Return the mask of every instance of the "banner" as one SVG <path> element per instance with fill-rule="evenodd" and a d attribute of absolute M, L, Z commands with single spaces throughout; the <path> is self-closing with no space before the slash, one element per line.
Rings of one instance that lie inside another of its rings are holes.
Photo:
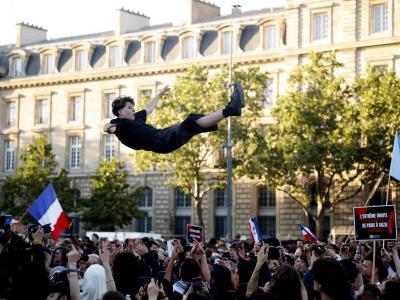
<path fill-rule="evenodd" d="M 375 206 L 355 207 L 353 208 L 354 228 L 355 236 L 356 240 L 397 240 L 397 221 L 396 210 L 394 205 L 383 205 L 381 206 Z"/>
<path fill-rule="evenodd" d="M 199 242 L 203 242 L 204 238 L 204 232 L 203 227 L 195 225 L 189 224 L 187 224 L 187 239 L 188 243 L 193 243 L 193 239 L 195 239 Z"/>

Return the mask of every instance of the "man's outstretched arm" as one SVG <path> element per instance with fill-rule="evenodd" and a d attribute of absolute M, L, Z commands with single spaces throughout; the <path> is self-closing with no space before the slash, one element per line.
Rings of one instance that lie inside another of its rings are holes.
<path fill-rule="evenodd" d="M 156 107 L 158 102 L 162 97 L 164 94 L 170 90 L 169 86 L 168 85 L 162 89 L 146 106 L 144 109 L 146 110 L 147 115 L 149 115 Z"/>

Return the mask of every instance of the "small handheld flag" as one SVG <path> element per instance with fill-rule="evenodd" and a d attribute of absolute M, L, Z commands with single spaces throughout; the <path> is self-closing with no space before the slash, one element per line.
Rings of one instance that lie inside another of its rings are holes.
<path fill-rule="evenodd" d="M 5 221 L 5 225 L 11 225 L 19 223 L 19 221 L 10 216 L 11 217 L 8 217 Z"/>
<path fill-rule="evenodd" d="M 307 241 L 311 241 L 315 244 L 319 243 L 318 239 L 315 236 L 310 230 L 310 229 L 304 226 L 305 225 L 298 224 L 298 226 L 300 229 L 303 235 L 304 240 Z"/>
<path fill-rule="evenodd" d="M 249 219 L 249 224 L 251 236 L 253 242 L 262 242 L 263 239 L 262 236 L 258 223 L 256 217 L 253 217 Z"/>
<path fill-rule="evenodd" d="M 61 234 L 63 230 L 69 227 L 69 222 L 67 218 L 64 213 L 53 187 L 50 183 L 45 189 L 33 203 L 28 210 L 32 217 L 37 220 L 39 224 L 44 225 L 50 223 L 52 228 L 51 235 L 54 240 L 58 240 L 59 235 Z"/>
<path fill-rule="evenodd" d="M 400 139 L 398 134 L 396 131 L 394 142 L 392 154 L 392 156 L 390 168 L 390 176 L 395 179 L 399 181 L 400 181 Z"/>

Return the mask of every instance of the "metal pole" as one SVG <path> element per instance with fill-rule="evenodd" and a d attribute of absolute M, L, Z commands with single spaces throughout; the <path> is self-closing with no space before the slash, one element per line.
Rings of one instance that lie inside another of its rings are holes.
<path fill-rule="evenodd" d="M 232 121 L 230 116 L 228 119 L 228 130 L 227 153 L 227 201 L 226 205 L 227 209 L 227 214 L 226 231 L 228 239 L 232 238 L 233 231 L 232 218 L 232 210 L 233 188 L 232 190 L 233 184 L 233 177 L 232 172 L 233 174 L 232 157 Z M 241 7 L 238 5 L 232 5 L 232 9 L 230 21 L 231 21 L 230 47 L 229 75 L 229 95 L 233 94 L 232 93 L 232 79 L 233 57 L 233 36 L 234 32 L 233 27 L 233 16 L 234 8 Z"/>

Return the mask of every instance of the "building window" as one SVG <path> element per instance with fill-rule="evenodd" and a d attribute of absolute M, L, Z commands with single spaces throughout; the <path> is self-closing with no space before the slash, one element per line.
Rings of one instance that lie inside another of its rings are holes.
<path fill-rule="evenodd" d="M 137 232 L 148 232 L 152 231 L 152 217 L 143 217 L 141 218 L 137 218 L 136 228 Z"/>
<path fill-rule="evenodd" d="M 216 189 L 218 190 L 214 190 L 214 196 L 215 206 L 218 207 L 225 207 L 226 205 L 226 189 Z"/>
<path fill-rule="evenodd" d="M 214 233 L 216 238 L 219 238 L 225 236 L 226 232 L 226 217 L 224 216 L 216 216 L 215 219 L 215 228 Z"/>
<path fill-rule="evenodd" d="M 80 136 L 70 136 L 69 139 L 69 168 L 72 169 L 76 169 L 80 168 L 81 152 L 81 140 Z"/>
<path fill-rule="evenodd" d="M 276 235 L 276 217 L 274 216 L 258 216 L 257 219 L 260 229 L 262 235 L 267 238 L 270 237 L 275 237 Z"/>
<path fill-rule="evenodd" d="M 375 65 L 372 67 L 372 71 L 374 72 L 378 72 L 382 73 L 382 74 L 387 72 L 388 70 L 388 65 L 384 64 L 385 65 Z"/>
<path fill-rule="evenodd" d="M 266 187 L 264 186 L 262 186 L 258 188 L 258 199 L 259 207 L 275 207 L 276 205 L 276 197 L 275 192 L 274 190 L 270 190 Z"/>
<path fill-rule="evenodd" d="M 372 32 L 375 33 L 382 32 L 388 30 L 388 4 L 386 3 L 381 3 L 372 6 Z"/>
<path fill-rule="evenodd" d="M 81 97 L 79 96 L 72 96 L 70 99 L 70 116 L 69 121 L 74 122 L 79 121 L 80 119 L 80 113 Z"/>
<path fill-rule="evenodd" d="M 112 107 L 112 103 L 116 97 L 116 93 L 105 93 L 104 96 L 105 108 L 105 112 L 104 117 L 107 118 L 113 118 Z"/>
<path fill-rule="evenodd" d="M 22 76 L 22 58 L 20 57 L 14 57 L 13 59 L 12 57 L 11 68 L 12 72 L 11 73 L 12 77 L 17 78 Z"/>
<path fill-rule="evenodd" d="M 81 71 L 85 69 L 86 65 L 86 50 L 77 50 L 75 56 L 75 70 L 77 71 Z"/>
<path fill-rule="evenodd" d="M 194 37 L 190 36 L 192 37 L 185 37 L 182 41 L 182 57 L 183 59 L 187 59 L 194 58 L 195 54 L 195 41 Z"/>
<path fill-rule="evenodd" d="M 186 235 L 187 225 L 191 223 L 191 217 L 189 216 L 176 216 L 175 219 L 175 223 L 174 234 L 179 235 Z"/>
<path fill-rule="evenodd" d="M 104 158 L 107 162 L 111 162 L 113 158 L 114 158 L 116 153 L 115 148 L 115 140 L 114 135 L 105 135 L 104 138 Z"/>
<path fill-rule="evenodd" d="M 276 25 L 273 25 L 265 27 L 265 49 L 273 49 L 277 48 L 277 27 Z"/>
<path fill-rule="evenodd" d="M 43 58 L 43 74 L 52 74 L 53 72 L 53 55 L 51 54 L 45 54 Z"/>
<path fill-rule="evenodd" d="M 145 44 L 144 51 L 145 49 L 144 56 L 144 63 L 155 63 L 156 59 L 156 45 L 155 41 L 149 41 L 151 42 L 146 42 Z"/>
<path fill-rule="evenodd" d="M 275 92 L 275 86 L 274 79 L 272 78 L 268 78 L 266 81 L 266 87 L 264 91 L 264 106 L 266 107 L 274 104 L 275 102 L 276 93 Z"/>
<path fill-rule="evenodd" d="M 11 140 L 5 140 L 4 149 L 5 147 L 5 158 L 4 167 L 5 171 L 14 171 L 15 169 L 16 151 L 15 142 Z"/>
<path fill-rule="evenodd" d="M 114 46 L 110 48 L 110 67 L 116 67 L 120 66 L 120 50 L 118 46 Z"/>
<path fill-rule="evenodd" d="M 230 54 L 231 52 L 231 47 L 233 34 L 232 31 L 227 31 L 222 33 L 222 37 L 221 52 L 223 54 Z"/>
<path fill-rule="evenodd" d="M 49 119 L 49 100 L 47 99 L 41 99 L 37 101 L 37 124 L 47 124 Z"/>
<path fill-rule="evenodd" d="M 152 189 L 148 187 L 145 187 L 143 190 L 143 195 L 140 197 L 139 202 L 139 207 L 152 207 Z"/>
<path fill-rule="evenodd" d="M 174 195 L 176 206 L 177 207 L 191 207 L 191 197 L 182 192 L 181 189 L 179 189 L 178 187 L 174 189 Z"/>
<path fill-rule="evenodd" d="M 11 127 L 16 125 L 16 102 L 12 101 L 13 102 L 7 102 L 6 107 L 6 125 L 7 127 Z"/>
<path fill-rule="evenodd" d="M 152 95 L 152 89 L 140 89 L 139 94 L 139 100 L 146 100 L 151 99 Z"/>
<path fill-rule="evenodd" d="M 325 13 L 316 13 L 312 15 L 312 40 L 315 41 L 323 40 L 328 38 L 328 13 L 324 12 Z"/>

